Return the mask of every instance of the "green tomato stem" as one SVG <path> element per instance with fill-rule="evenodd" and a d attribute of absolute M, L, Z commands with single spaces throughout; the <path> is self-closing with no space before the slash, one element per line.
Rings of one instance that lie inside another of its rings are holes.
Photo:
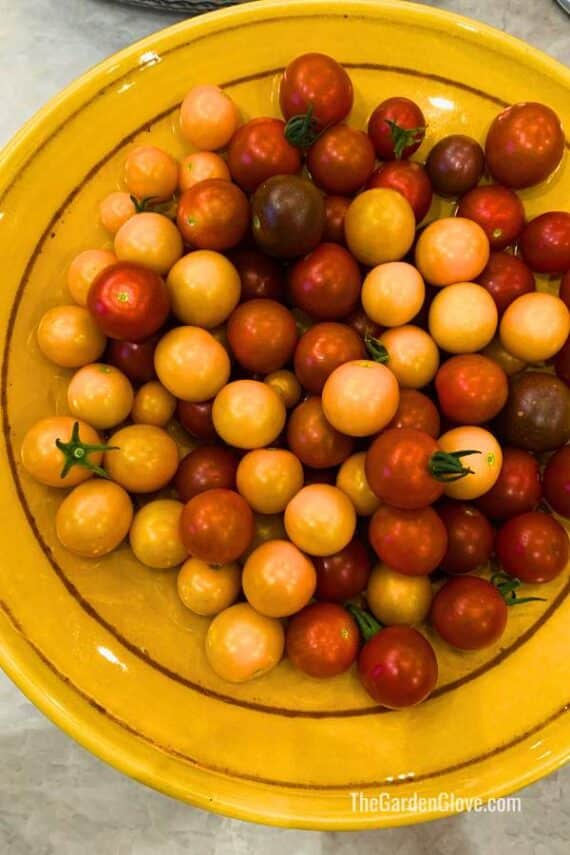
<path fill-rule="evenodd" d="M 353 603 L 345 603 L 345 608 L 355 619 L 365 642 L 369 641 L 379 630 L 383 628 L 381 624 L 369 613 L 365 611 Z"/>
<path fill-rule="evenodd" d="M 321 135 L 324 129 L 320 130 L 317 122 L 313 117 L 313 106 L 309 105 L 306 113 L 297 115 L 290 118 L 285 127 L 284 135 L 288 142 L 295 146 L 304 150 L 310 148 L 317 140 Z"/>
<path fill-rule="evenodd" d="M 58 438 L 55 442 L 56 447 L 61 451 L 64 457 L 64 464 L 60 474 L 60 478 L 64 479 L 73 466 L 79 466 L 87 469 L 104 478 L 109 477 L 105 469 L 89 460 L 89 454 L 96 452 L 103 452 L 111 450 L 117 450 L 118 447 L 101 444 L 90 444 L 82 442 L 79 435 L 79 422 L 75 422 L 73 426 L 71 438 L 69 442 L 64 442 Z"/>
<path fill-rule="evenodd" d="M 372 360 L 379 363 L 384 364 L 389 363 L 389 354 L 385 346 L 376 338 L 367 332 L 364 339 L 365 346 Z"/>
<path fill-rule="evenodd" d="M 424 125 L 410 129 L 405 129 L 401 127 L 394 121 L 386 119 L 386 122 L 389 126 L 392 139 L 394 146 L 394 151 L 396 160 L 400 160 L 406 148 L 420 141 L 426 129 Z"/>
<path fill-rule="evenodd" d="M 503 598 L 507 606 L 510 607 L 530 602 L 539 601 L 545 602 L 547 599 L 540 597 L 528 597 L 518 598 L 517 591 L 523 583 L 517 578 L 511 577 L 502 571 L 494 573 L 491 577 L 491 582 L 496 588 Z"/>
<path fill-rule="evenodd" d="M 461 479 L 469 474 L 474 474 L 474 470 L 468 467 L 463 466 L 461 462 L 461 458 L 473 454 L 482 454 L 477 450 L 462 450 L 464 451 L 451 452 L 437 451 L 432 455 L 428 464 L 428 469 L 431 475 L 437 480 L 444 483 L 450 483 Z"/>

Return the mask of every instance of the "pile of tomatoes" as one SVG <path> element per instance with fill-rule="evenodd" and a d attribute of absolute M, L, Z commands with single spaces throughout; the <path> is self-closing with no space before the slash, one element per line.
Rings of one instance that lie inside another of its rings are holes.
<path fill-rule="evenodd" d="M 275 668 L 285 652 L 294 666 L 314 678 L 338 675 L 357 661 L 362 684 L 376 702 L 394 709 L 425 700 L 437 683 L 437 660 L 427 636 L 415 627 L 427 619 L 443 641 L 462 651 L 496 644 L 506 627 L 508 606 L 529 601 L 517 588 L 554 579 L 568 564 L 568 535 L 556 516 L 570 517 L 570 212 L 545 212 L 528 223 L 517 191 L 550 178 L 563 158 L 564 139 L 558 116 L 547 106 L 529 102 L 504 109 L 491 124 L 484 146 L 461 132 L 435 143 L 424 164 L 411 160 L 427 129 L 420 106 L 404 97 L 391 97 L 373 110 L 366 133 L 345 123 L 354 101 L 351 79 L 335 59 L 309 53 L 290 62 L 280 81 L 282 119 L 262 116 L 242 123 L 236 104 L 215 85 L 196 85 L 181 103 L 179 132 L 192 150 L 180 162 L 152 143 L 130 149 L 124 165 L 124 188 L 102 199 L 99 218 L 112 237 L 112 249 L 88 249 L 75 258 L 67 274 L 72 304 L 47 310 L 36 331 L 40 350 L 52 363 L 72 370 L 67 391 L 68 415 L 49 416 L 30 428 L 20 449 L 24 469 L 48 487 L 71 488 L 57 511 L 56 534 L 65 548 L 84 558 L 102 557 L 128 538 L 135 556 L 149 568 L 178 569 L 178 592 L 185 607 L 210 619 L 205 650 L 213 671 L 228 681 L 247 681 Z M 457 201 L 455 215 L 424 223 L 434 193 Z M 182 426 L 194 448 L 183 457 L 175 438 Z M 553 282 L 536 290 L 535 273 Z"/>

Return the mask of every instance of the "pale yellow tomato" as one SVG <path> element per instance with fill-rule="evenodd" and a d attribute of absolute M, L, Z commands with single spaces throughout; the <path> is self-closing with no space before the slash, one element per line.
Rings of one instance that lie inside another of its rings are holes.
<path fill-rule="evenodd" d="M 482 272 L 489 258 L 490 250 L 488 238 L 481 226 L 472 220 L 460 217 L 447 217 L 435 221 L 423 230 L 416 245 L 415 258 L 417 267 L 425 279 L 433 285 L 442 287 L 455 283 L 472 281 Z"/>
<path fill-rule="evenodd" d="M 381 264 L 371 270 L 366 277 L 362 286 L 361 299 L 364 310 L 369 318 L 382 326 L 389 327 L 399 326 L 412 320 L 420 310 L 425 298 L 425 286 L 421 275 L 412 265 L 405 262 L 396 261 Z"/>
<path fill-rule="evenodd" d="M 254 550 L 245 563 L 242 579 L 243 590 L 249 603 L 261 614 L 271 617 L 287 617 L 299 611 L 309 602 L 315 592 L 317 577 L 314 565 L 294 544 L 284 540 L 274 540 L 266 543 Z"/>
<path fill-rule="evenodd" d="M 85 306 L 87 301 L 87 294 L 94 280 L 100 272 L 118 262 L 117 258 L 112 251 L 100 249 L 84 250 L 76 256 L 68 268 L 67 281 L 69 291 L 74 301 L 81 306 Z"/>
<path fill-rule="evenodd" d="M 119 485 L 103 479 L 93 479 L 74 488 L 63 501 L 56 514 L 56 533 L 62 545 L 70 551 L 82 557 L 95 558 L 107 554 L 118 546 L 125 538 L 130 527 L 133 515 L 132 503 L 127 492 Z"/>
<path fill-rule="evenodd" d="M 318 483 L 306 486 L 295 495 L 286 508 L 284 520 L 288 537 L 301 550 L 311 555 L 324 556 L 338 552 L 348 544 L 354 535 L 356 523 L 356 514 L 353 504 L 343 491 L 331 485 Z"/>
<path fill-rule="evenodd" d="M 254 511 L 263 514 L 275 514 L 283 511 L 291 499 L 303 486 L 304 470 L 298 458 L 290 451 L 283 449 L 255 449 L 246 454 L 239 463 L 236 479 L 238 490 Z"/>
<path fill-rule="evenodd" d="M 229 142 L 240 122 L 239 111 L 231 98 L 215 85 L 201 84 L 193 87 L 187 94 L 182 103 L 180 111 L 180 130 L 183 138 L 197 148 L 207 151 L 211 151 L 225 147 Z"/>
<path fill-rule="evenodd" d="M 153 212 L 143 212 L 135 215 L 127 220 L 116 233 L 114 245 L 116 256 L 122 261 L 128 261 L 150 269 L 160 274 L 166 274 L 183 253 L 183 244 L 181 235 L 174 223 L 164 215 Z"/>
<path fill-rule="evenodd" d="M 369 578 L 366 599 L 371 612 L 384 625 L 406 625 L 410 626 L 421 623 L 427 617 L 430 607 L 433 594 L 430 580 L 428 576 L 413 576 L 401 574 L 383 564 L 378 564 L 373 569 Z"/>
<path fill-rule="evenodd" d="M 165 201 L 173 195 L 177 187 L 178 181 L 178 162 L 168 153 L 153 145 L 143 145 L 135 148 L 129 152 L 124 165 L 124 180 L 129 192 L 139 200 L 151 200 L 155 202 Z"/>
<path fill-rule="evenodd" d="M 285 369 L 280 369 L 269 374 L 264 378 L 264 382 L 274 389 L 281 398 L 286 408 L 289 409 L 295 406 L 300 401 L 302 393 L 302 388 L 296 376 L 292 371 Z"/>
<path fill-rule="evenodd" d="M 176 399 L 159 381 L 149 381 L 139 388 L 134 397 L 131 413 L 132 421 L 139 424 L 147 424 L 162 427 L 168 423 L 174 414 L 176 407 Z"/>
<path fill-rule="evenodd" d="M 79 369 L 70 381 L 67 392 L 68 405 L 72 415 L 84 420 L 95 428 L 102 430 L 114 427 L 126 419 L 131 410 L 134 394 L 131 384 L 126 376 L 114 366 L 103 363 L 92 363 Z"/>
<path fill-rule="evenodd" d="M 430 307 L 428 324 L 431 335 L 437 344 L 445 351 L 455 354 L 476 352 L 483 349 L 492 339 L 497 329 L 498 315 L 496 304 L 487 290 L 480 285 L 470 282 L 460 282 L 444 288 L 437 294 Z"/>
<path fill-rule="evenodd" d="M 489 491 L 493 487 L 499 476 L 503 457 L 501 447 L 493 435 L 486 429 L 475 426 L 466 426 L 453 429 L 442 435 L 438 440 L 441 449 L 446 452 L 454 452 L 466 450 L 472 450 L 480 452 L 462 458 L 463 465 L 469 467 L 473 472 L 458 480 L 445 484 L 444 493 L 452 498 L 464 501 L 469 501 L 478 497 Z"/>
<path fill-rule="evenodd" d="M 361 516 L 370 516 L 380 507 L 380 500 L 372 491 L 367 481 L 364 468 L 366 456 L 366 452 L 358 452 L 347 458 L 339 468 L 336 480 L 336 486 L 346 494 L 354 506 L 357 514 Z"/>
<path fill-rule="evenodd" d="M 195 614 L 208 617 L 216 615 L 233 604 L 239 595 L 241 588 L 241 567 L 236 562 L 219 566 L 212 566 L 199 559 L 193 557 L 185 561 L 177 577 L 177 585 L 178 593 L 183 604 Z"/>
<path fill-rule="evenodd" d="M 247 603 L 238 603 L 222 611 L 214 617 L 208 629 L 205 646 L 206 657 L 214 672 L 227 682 L 242 683 L 265 674 L 277 665 L 283 656 L 285 639 L 283 626 L 280 621 L 260 614 Z"/>
<path fill-rule="evenodd" d="M 210 179 L 214 179 L 231 180 L 229 169 L 225 161 L 222 157 L 212 152 L 205 151 L 188 154 L 180 161 L 178 186 L 182 192 L 192 187 L 199 182 Z"/>
<path fill-rule="evenodd" d="M 345 236 L 348 247 L 357 260 L 366 265 L 372 266 L 403 258 L 412 246 L 415 234 L 415 219 L 413 211 L 407 200 L 395 190 L 384 188 L 374 188 L 360 194 L 350 203 L 345 216 Z"/>
<path fill-rule="evenodd" d="M 425 330 L 413 325 L 406 325 L 401 327 L 390 329 L 383 333 L 379 340 L 386 349 L 388 354 L 388 360 L 386 364 L 396 377 L 399 384 L 402 388 L 419 389 L 430 383 L 438 370 L 440 358 L 438 348 L 432 337 Z"/>
<path fill-rule="evenodd" d="M 505 349 L 515 357 L 528 363 L 534 363 L 548 360 L 560 350 L 570 335 L 570 312 L 563 301 L 558 297 L 542 292 L 530 292 L 519 297 L 507 307 L 502 317 L 499 330 L 501 342 Z"/>
<path fill-rule="evenodd" d="M 174 315 L 182 322 L 210 329 L 217 327 L 227 319 L 239 301 L 241 290 L 240 276 L 234 266 L 223 254 L 210 250 L 197 250 L 186 255 L 177 261 L 170 271 L 167 280 Z"/>
<path fill-rule="evenodd" d="M 133 493 L 144 493 L 153 492 L 160 489 L 168 484 L 178 468 L 179 456 L 176 442 L 160 427 L 139 424 L 128 426 L 120 429 L 111 436 L 108 443 L 112 448 L 104 455 L 104 467 L 110 478 Z"/>
<path fill-rule="evenodd" d="M 142 563 L 150 567 L 158 569 L 166 569 L 178 566 L 187 558 L 187 552 L 180 538 L 180 517 L 184 506 L 181 502 L 169 499 L 160 499 L 147 503 L 135 514 L 129 534 L 130 545 L 136 558 Z"/>
<path fill-rule="evenodd" d="M 253 449 L 269 445 L 279 436 L 285 424 L 286 414 L 284 405 L 278 394 L 268 385 L 260 381 L 248 380 L 237 380 L 223 387 L 214 400 L 212 415 L 214 426 L 218 434 L 225 442 L 238 448 Z"/>
<path fill-rule="evenodd" d="M 396 413 L 399 401 L 399 388 L 394 374 L 382 364 L 367 360 L 357 360 L 343 363 L 333 371 L 326 380 L 322 394 L 322 404 L 325 416 L 329 423 L 340 432 L 352 436 L 368 436 L 378 432 L 389 423 Z"/>
<path fill-rule="evenodd" d="M 102 354 L 106 345 L 105 337 L 86 308 L 74 305 L 58 306 L 48 310 L 43 316 L 37 329 L 37 341 L 42 354 L 53 363 L 63 368 L 77 368 L 97 360 Z"/>
<path fill-rule="evenodd" d="M 126 221 L 137 213 L 137 210 L 130 194 L 124 191 L 114 191 L 104 198 L 99 205 L 99 215 L 101 223 L 105 229 L 114 235 Z"/>
<path fill-rule="evenodd" d="M 94 473 L 90 466 L 100 466 L 104 453 L 100 450 L 88 451 L 84 449 L 84 456 L 78 456 L 70 446 L 68 454 L 75 462 L 63 478 L 62 473 L 66 460 L 66 454 L 57 446 L 58 441 L 69 445 L 72 440 L 72 434 L 76 425 L 79 442 L 86 446 L 102 446 L 101 436 L 88 424 L 68 416 L 52 416 L 38 421 L 26 432 L 21 447 L 21 461 L 25 470 L 39 482 L 52 487 L 72 487 L 92 477 Z"/>
<path fill-rule="evenodd" d="M 176 397 L 184 401 L 196 403 L 211 400 L 227 382 L 230 374 L 230 361 L 226 350 L 208 331 L 192 326 L 182 326 L 169 331 L 158 343 L 154 357 L 155 369 L 161 384 Z"/>
<path fill-rule="evenodd" d="M 508 376 L 512 376 L 520 372 L 526 367 L 526 363 L 509 353 L 503 346 L 500 340 L 499 336 L 495 336 L 489 344 L 483 349 L 482 354 L 496 362 L 505 372 Z"/>

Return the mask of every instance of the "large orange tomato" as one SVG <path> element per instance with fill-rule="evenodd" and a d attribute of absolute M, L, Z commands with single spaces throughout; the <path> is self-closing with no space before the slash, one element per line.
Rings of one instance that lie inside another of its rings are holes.
<path fill-rule="evenodd" d="M 227 384 L 216 396 L 213 407 L 212 416 L 216 431 L 225 442 L 238 448 L 250 449 L 259 448 L 270 444 L 280 435 L 285 423 L 286 413 L 284 405 L 279 395 L 268 385 L 262 382 L 251 380 L 240 380 Z"/>
<path fill-rule="evenodd" d="M 268 672 L 278 664 L 283 655 L 285 640 L 283 626 L 279 620 L 260 614 L 247 603 L 239 603 L 219 613 L 213 620 L 208 629 L 205 646 L 206 656 L 210 665 L 217 675 L 228 682 L 241 683 L 258 677 Z"/>
<path fill-rule="evenodd" d="M 57 306 L 46 311 L 41 320 L 37 332 L 38 345 L 43 355 L 56 365 L 66 368 L 77 368 L 97 360 L 105 349 L 106 339 L 88 310 L 82 306 L 70 305 L 68 306 Z"/>
<path fill-rule="evenodd" d="M 415 257 L 417 268 L 427 281 L 436 286 L 444 286 L 459 282 L 468 282 L 473 280 L 482 272 L 488 261 L 490 252 L 488 239 L 483 229 L 476 222 L 460 217 L 450 217 L 438 220 L 427 226 L 420 236 L 416 246 Z"/>
<path fill-rule="evenodd" d="M 104 466 L 110 478 L 131 492 L 138 493 L 149 493 L 160 489 L 168 484 L 177 470 L 179 461 L 178 448 L 175 441 L 161 428 L 151 425 L 137 424 L 125 427 L 115 432 L 110 438 L 109 443 L 110 449 L 105 453 Z"/>
<path fill-rule="evenodd" d="M 284 519 L 286 531 L 291 541 L 302 550 L 310 555 L 321 556 L 331 555 L 343 549 L 353 537 L 356 524 L 356 514 L 353 504 L 345 493 L 336 487 L 326 484 L 316 483 L 305 487 L 297 493 L 287 506 Z"/>
<path fill-rule="evenodd" d="M 322 404 L 325 415 L 330 424 L 339 431 L 350 436 L 369 436 L 381 430 L 395 415 L 399 401 L 399 392 L 398 383 L 393 373 L 383 365 L 369 360 L 358 360 L 345 363 L 335 369 L 325 382 L 322 395 Z"/>
<path fill-rule="evenodd" d="M 497 328 L 498 314 L 495 302 L 486 289 L 479 285 L 471 282 L 459 282 L 443 289 L 437 294 L 431 305 L 429 313 L 429 332 L 441 349 L 453 354 L 472 353 L 481 350 L 491 342 Z"/>
<path fill-rule="evenodd" d="M 384 188 L 374 188 L 358 195 L 350 205 L 345 215 L 345 238 L 350 251 L 363 264 L 371 266 L 402 259 L 411 248 L 415 235 L 415 219 L 413 211 L 407 200 L 395 190 Z"/>
<path fill-rule="evenodd" d="M 249 603 L 261 614 L 271 617 L 286 617 L 297 612 L 307 604 L 313 595 L 316 585 L 316 571 L 313 564 L 294 544 L 284 540 L 274 540 L 259 546 L 248 558 L 244 567 L 242 581 L 244 592 Z"/>
<path fill-rule="evenodd" d="M 223 323 L 229 316 L 239 301 L 241 288 L 239 273 L 226 257 L 215 251 L 209 250 L 197 250 L 186 255 L 179 259 L 170 270 L 167 280 L 173 312 L 178 319 L 184 323 L 212 329 Z"/>
<path fill-rule="evenodd" d="M 169 331 L 160 341 L 156 348 L 154 359 L 156 372 L 163 386 L 175 396 L 183 401 L 202 402 L 210 400 L 227 382 L 230 372 L 230 361 L 226 350 L 208 331 L 192 326 L 182 326 Z"/>
<path fill-rule="evenodd" d="M 21 459 L 24 469 L 39 482 L 51 487 L 72 487 L 90 478 L 101 464 L 104 447 L 98 434 L 89 424 L 68 416 L 54 416 L 37 421 L 25 434 L 21 447 Z M 58 442 L 68 446 L 67 453 L 58 446 Z M 67 462 L 67 472 L 62 478 L 62 473 Z M 74 444 L 73 437 L 74 432 L 77 436 L 78 442 Z"/>
<path fill-rule="evenodd" d="M 548 360 L 562 348 L 570 333 L 570 312 L 562 300 L 558 297 L 542 292 L 532 292 L 520 296 L 507 307 L 500 324 L 500 340 L 505 349 L 515 357 L 528 363 L 534 363 Z"/>
<path fill-rule="evenodd" d="M 165 216 L 155 212 L 141 212 L 128 219 L 119 229 L 115 236 L 114 246 L 116 255 L 119 260 L 134 263 L 150 269 L 159 274 L 167 273 L 177 260 L 181 257 L 183 250 L 183 243 L 180 233 L 172 221 Z"/>
<path fill-rule="evenodd" d="M 129 534 L 130 544 L 134 554 L 143 564 L 156 569 L 165 569 L 175 567 L 181 564 L 187 556 L 187 551 L 182 542 L 180 534 L 180 519 L 183 507 L 181 502 L 170 499 L 159 499 L 146 504 L 136 513 Z"/>
<path fill-rule="evenodd" d="M 303 468 L 298 458 L 289 450 L 275 449 L 259 449 L 251 451 L 242 458 L 237 470 L 237 486 L 239 491 L 254 511 L 264 514 L 273 514 L 283 511 L 288 503 L 303 485 L 304 475 Z"/>
<path fill-rule="evenodd" d="M 86 558 L 95 558 L 106 554 L 118 546 L 126 536 L 131 524 L 133 513 L 132 503 L 127 492 L 119 485 L 103 479 L 96 479 L 76 486 L 63 501 L 56 514 L 56 533 L 62 545 L 73 553 Z"/>
<path fill-rule="evenodd" d="M 192 557 L 184 563 L 177 577 L 177 589 L 181 600 L 186 607 L 196 614 L 203 616 L 213 616 L 226 609 L 234 603 L 238 596 L 241 589 L 241 567 L 235 562 L 218 566 L 211 565 L 198 558 Z"/>
<path fill-rule="evenodd" d="M 400 386 L 405 389 L 419 389 L 431 382 L 439 367 L 439 352 L 436 344 L 431 336 L 425 330 L 410 324 L 387 330 L 379 339 L 380 343 L 386 348 L 388 355 L 387 365 L 396 378 Z"/>

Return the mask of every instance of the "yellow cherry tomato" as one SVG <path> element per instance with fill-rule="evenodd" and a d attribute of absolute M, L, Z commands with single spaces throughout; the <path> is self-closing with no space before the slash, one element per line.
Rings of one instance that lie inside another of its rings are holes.
<path fill-rule="evenodd" d="M 194 403 L 210 400 L 226 384 L 230 374 L 230 361 L 226 350 L 208 331 L 192 326 L 182 326 L 172 330 L 162 337 L 157 346 L 154 357 L 155 369 L 160 381 L 176 398 Z"/>
<path fill-rule="evenodd" d="M 69 291 L 73 300 L 81 306 L 85 306 L 87 301 L 87 295 L 92 283 L 99 273 L 117 262 L 117 258 L 114 253 L 108 250 L 94 249 L 83 251 L 76 256 L 68 268 L 67 281 Z"/>
<path fill-rule="evenodd" d="M 433 285 L 442 287 L 455 283 L 472 281 L 481 273 L 488 261 L 490 252 L 489 241 L 483 229 L 474 221 L 460 217 L 446 217 L 433 222 L 422 231 L 416 246 L 415 257 L 417 268 L 425 279 Z"/>
<path fill-rule="evenodd" d="M 114 191 L 104 198 L 99 205 L 99 215 L 101 223 L 105 229 L 114 235 L 125 222 L 137 213 L 135 205 L 130 194 L 124 191 Z"/>
<path fill-rule="evenodd" d="M 276 514 L 284 510 L 290 500 L 303 487 L 304 471 L 299 459 L 291 452 L 283 449 L 256 449 L 244 455 L 238 467 L 236 479 L 238 490 L 254 511 L 264 514 Z"/>
<path fill-rule="evenodd" d="M 212 566 L 201 560 L 191 557 L 184 563 L 177 577 L 177 585 L 178 593 L 183 604 L 194 613 L 206 617 L 214 616 L 233 604 L 239 595 L 241 588 L 241 567 L 236 562 L 220 566 Z"/>
<path fill-rule="evenodd" d="M 374 188 L 360 194 L 350 203 L 345 216 L 345 239 L 352 254 L 363 264 L 373 266 L 403 258 L 412 246 L 415 234 L 415 219 L 413 211 L 407 200 L 395 190 L 384 188 Z"/>
<path fill-rule="evenodd" d="M 43 316 L 37 329 L 37 341 L 42 354 L 53 363 L 63 368 L 77 368 L 97 360 L 102 354 L 106 345 L 106 339 L 87 309 L 81 306 L 71 305 L 67 306 L 58 306 L 48 310 Z"/>
<path fill-rule="evenodd" d="M 447 496 L 463 501 L 470 501 L 486 493 L 493 487 L 499 476 L 503 457 L 500 445 L 491 433 L 483 428 L 474 426 L 465 426 L 453 429 L 442 435 L 438 440 L 441 449 L 446 452 L 454 452 L 464 450 L 474 450 L 480 452 L 462 458 L 462 463 L 471 469 L 472 473 L 456 481 L 446 483 L 444 491 Z"/>
<path fill-rule="evenodd" d="M 131 413 L 131 420 L 138 424 L 145 424 L 163 427 L 168 423 L 174 414 L 176 407 L 176 399 L 159 381 L 150 381 L 139 388 L 134 397 Z"/>
<path fill-rule="evenodd" d="M 176 262 L 170 271 L 167 280 L 174 315 L 184 323 L 211 329 L 217 327 L 227 319 L 239 301 L 241 290 L 240 276 L 234 266 L 223 254 L 210 250 L 197 250 L 184 256 Z"/>
<path fill-rule="evenodd" d="M 519 297 L 506 308 L 500 323 L 500 340 L 505 349 L 515 357 L 528 363 L 546 361 L 556 354 L 564 345 L 570 334 L 570 312 L 563 301 L 558 297 L 542 292 L 530 292 Z"/>
<path fill-rule="evenodd" d="M 378 265 L 369 272 L 364 281 L 361 294 L 362 305 L 367 316 L 376 323 L 386 327 L 400 326 L 412 320 L 420 310 L 425 298 L 425 285 L 420 273 L 409 263 L 396 261 Z"/>
<path fill-rule="evenodd" d="M 353 504 L 343 491 L 331 485 L 318 483 L 306 486 L 295 495 L 286 508 L 284 520 L 287 533 L 291 541 L 302 550 L 310 555 L 321 556 L 331 555 L 343 549 L 353 537 L 356 524 L 356 514 Z"/>
<path fill-rule="evenodd" d="M 102 439 L 89 424 L 68 416 L 54 416 L 37 421 L 25 434 L 21 447 L 21 461 L 24 468 L 31 476 L 41 483 L 53 487 L 72 487 L 92 477 L 93 471 L 85 466 L 74 465 L 62 479 L 61 475 L 66 459 L 64 453 L 57 447 L 56 442 L 70 443 L 74 426 L 78 424 L 79 441 L 87 445 L 102 445 Z M 98 466 L 102 463 L 103 451 L 94 451 L 86 454 L 86 459 L 90 464 Z"/>
<path fill-rule="evenodd" d="M 367 603 L 374 616 L 384 625 L 406 625 L 410 626 L 421 623 L 426 618 L 429 611 L 433 594 L 430 580 L 428 576 L 413 576 L 401 574 L 383 564 L 379 564 L 373 568 L 369 579 L 366 594 Z"/>
<path fill-rule="evenodd" d="M 289 409 L 295 406 L 300 401 L 302 394 L 302 388 L 296 376 L 292 371 L 285 369 L 280 369 L 269 374 L 264 378 L 264 382 L 274 389 L 281 398 L 286 408 Z"/>
<path fill-rule="evenodd" d="M 180 111 L 180 130 L 183 138 L 197 148 L 207 151 L 211 151 L 225 147 L 229 142 L 240 122 L 239 111 L 231 98 L 215 85 L 202 84 L 194 86 L 187 94 L 182 103 Z"/>
<path fill-rule="evenodd" d="M 317 578 L 314 564 L 293 544 L 286 540 L 274 540 L 260 546 L 248 557 L 243 570 L 242 583 L 245 595 L 250 605 L 260 613 L 269 617 L 287 617 L 299 611 L 309 602 L 315 591 Z"/>
<path fill-rule="evenodd" d="M 180 162 L 178 186 L 182 192 L 192 187 L 199 182 L 210 179 L 220 179 L 230 181 L 231 179 L 229 169 L 223 158 L 213 152 L 205 151 L 193 153 L 185 156 Z"/>
<path fill-rule="evenodd" d="M 380 507 L 380 500 L 372 491 L 367 481 L 364 468 L 366 456 L 366 452 L 358 452 L 346 459 L 339 468 L 336 480 L 336 486 L 346 494 L 352 503 L 358 515 L 363 516 L 370 516 Z"/>
<path fill-rule="evenodd" d="M 56 514 L 56 533 L 62 545 L 73 553 L 86 558 L 95 558 L 107 554 L 118 546 L 125 538 L 130 527 L 133 515 L 132 503 L 127 492 L 119 485 L 103 479 L 94 479 L 75 487 L 62 502 Z"/>
<path fill-rule="evenodd" d="M 263 543 L 274 540 L 283 540 L 287 537 L 284 525 L 283 514 L 273 514 L 269 515 L 255 514 L 254 519 L 254 536 L 250 545 L 246 551 L 242 555 L 240 560 L 244 563 L 254 550 Z"/>
<path fill-rule="evenodd" d="M 520 372 L 526 367 L 526 363 L 509 353 L 503 346 L 500 340 L 499 336 L 495 336 L 489 344 L 483 349 L 482 354 L 496 362 L 505 372 L 508 376 L 512 376 Z"/>
<path fill-rule="evenodd" d="M 139 200 L 147 199 L 156 202 L 166 201 L 173 196 L 178 184 L 178 162 L 168 153 L 153 145 L 143 145 L 135 148 L 129 153 L 125 161 L 124 170 L 124 180 L 129 192 Z"/>
<path fill-rule="evenodd" d="M 134 394 L 131 384 L 126 376 L 114 366 L 102 363 L 92 363 L 79 369 L 70 381 L 67 392 L 68 405 L 72 415 L 82 419 L 98 429 L 103 430 L 114 427 L 126 419 L 131 410 Z"/>
<path fill-rule="evenodd" d="M 120 429 L 111 436 L 108 443 L 112 448 L 104 454 L 104 467 L 110 478 L 133 493 L 144 493 L 153 492 L 160 489 L 168 484 L 178 468 L 179 458 L 176 442 L 160 427 L 139 424 L 128 426 Z"/>
<path fill-rule="evenodd" d="M 473 353 L 483 349 L 492 339 L 497 329 L 498 315 L 496 304 L 487 290 L 480 285 L 470 282 L 461 282 L 446 287 L 437 294 L 430 307 L 428 324 L 431 336 L 442 349 L 452 354 Z"/>
<path fill-rule="evenodd" d="M 353 360 L 345 363 L 336 368 L 326 380 L 322 394 L 322 405 L 327 420 L 339 431 L 348 435 L 361 437 L 375 434 L 388 424 L 395 415 L 399 401 L 399 390 L 397 381 L 393 373 L 383 365 L 369 360 Z"/>
<path fill-rule="evenodd" d="M 134 554 L 139 561 L 147 566 L 158 569 L 167 569 L 180 565 L 188 555 L 180 537 L 180 517 L 184 506 L 181 502 L 169 499 L 160 499 L 147 503 L 135 514 L 129 534 L 130 545 Z"/>
<path fill-rule="evenodd" d="M 238 603 L 224 610 L 214 617 L 208 629 L 205 646 L 206 656 L 211 667 L 218 676 L 229 682 L 242 683 L 265 674 L 277 665 L 283 656 L 285 639 L 283 627 L 280 621 L 260 614 L 247 603 Z"/>
<path fill-rule="evenodd" d="M 438 348 L 432 337 L 425 330 L 413 325 L 406 325 L 401 327 L 390 329 L 383 333 L 379 340 L 386 349 L 388 354 L 387 366 L 392 371 L 401 387 L 411 389 L 419 389 L 429 384 L 437 372 L 440 360 Z"/>
<path fill-rule="evenodd" d="M 136 214 L 125 222 L 116 233 L 114 244 L 116 256 L 122 261 L 128 261 L 148 268 L 160 274 L 166 274 L 183 253 L 183 244 L 181 235 L 174 223 L 164 215 L 153 212 L 143 212 Z"/>
<path fill-rule="evenodd" d="M 212 415 L 214 426 L 220 437 L 228 444 L 238 448 L 253 449 L 269 445 L 279 436 L 285 424 L 286 414 L 284 405 L 278 394 L 268 385 L 262 382 L 251 380 L 237 380 L 223 387 L 214 400 Z"/>

